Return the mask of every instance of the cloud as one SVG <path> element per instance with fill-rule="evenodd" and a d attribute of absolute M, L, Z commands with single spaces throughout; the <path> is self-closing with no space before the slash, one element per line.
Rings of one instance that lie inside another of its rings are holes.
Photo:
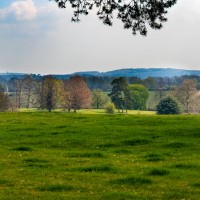
<path fill-rule="evenodd" d="M 3 9 L 0 9 L 0 20 L 8 18 L 12 16 L 14 16 L 17 21 L 26 21 L 33 20 L 36 16 L 38 11 L 33 1 L 34 0 L 19 0 L 21 1 L 14 2 L 7 7 Z"/>

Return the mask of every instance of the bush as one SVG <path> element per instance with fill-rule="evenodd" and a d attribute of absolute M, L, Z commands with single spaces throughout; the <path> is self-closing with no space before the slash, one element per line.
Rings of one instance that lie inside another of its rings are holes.
<path fill-rule="evenodd" d="M 178 104 L 176 100 L 175 100 L 171 97 L 167 97 L 163 99 L 162 99 L 157 106 L 157 114 L 178 114 L 180 113 L 180 109 Z"/>
<path fill-rule="evenodd" d="M 105 109 L 106 113 L 110 114 L 114 114 L 115 113 L 115 109 L 116 109 L 114 104 L 112 103 L 108 103 L 105 107 Z"/>

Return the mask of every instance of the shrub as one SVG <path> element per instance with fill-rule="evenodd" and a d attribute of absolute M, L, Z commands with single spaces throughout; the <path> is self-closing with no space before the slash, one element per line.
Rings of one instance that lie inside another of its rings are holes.
<path fill-rule="evenodd" d="M 178 114 L 180 113 L 180 109 L 178 104 L 176 100 L 175 100 L 171 97 L 167 97 L 163 99 L 162 99 L 157 106 L 157 114 Z"/>
<path fill-rule="evenodd" d="M 106 113 L 110 114 L 114 114 L 115 113 L 115 109 L 116 109 L 114 104 L 112 103 L 108 103 L 105 107 L 105 109 Z"/>

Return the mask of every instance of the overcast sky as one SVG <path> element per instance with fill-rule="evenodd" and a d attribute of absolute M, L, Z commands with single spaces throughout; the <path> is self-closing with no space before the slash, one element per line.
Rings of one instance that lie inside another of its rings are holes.
<path fill-rule="evenodd" d="M 149 30 L 147 37 L 139 36 L 141 35 L 133 36 L 130 30 L 124 30 L 121 22 L 117 20 L 114 21 L 114 25 L 110 27 L 103 25 L 94 12 L 86 17 L 81 16 L 81 23 L 71 23 L 72 12 L 70 8 L 64 10 L 58 9 L 55 1 L 43 0 L 0 0 L 0 72 L 19 72 L 49 74 L 64 74 L 79 71 L 107 71 L 122 68 L 150 68 L 154 67 L 194 69 L 200 69 L 200 0 L 178 0 L 177 4 L 169 10 L 168 16 L 168 21 L 162 30 Z"/>

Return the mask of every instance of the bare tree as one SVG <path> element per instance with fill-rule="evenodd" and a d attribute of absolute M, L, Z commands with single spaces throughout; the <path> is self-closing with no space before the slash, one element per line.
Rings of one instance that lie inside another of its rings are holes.
<path fill-rule="evenodd" d="M 31 96 L 33 99 L 33 94 L 34 84 L 35 82 L 32 76 L 33 75 L 28 75 L 24 77 L 24 94 L 26 97 L 26 108 L 29 108 L 30 106 L 31 100 Z"/>
<path fill-rule="evenodd" d="M 21 108 L 22 102 L 22 96 L 24 81 L 24 79 L 17 79 L 15 80 L 14 81 L 15 96 L 15 100 L 16 106 L 17 108 Z"/>
<path fill-rule="evenodd" d="M 174 95 L 180 103 L 184 106 L 185 112 L 189 113 L 192 109 L 193 103 L 194 103 L 196 99 L 197 87 L 196 82 L 194 80 L 190 80 L 188 79 L 183 81 L 182 85 L 175 90 Z"/>

